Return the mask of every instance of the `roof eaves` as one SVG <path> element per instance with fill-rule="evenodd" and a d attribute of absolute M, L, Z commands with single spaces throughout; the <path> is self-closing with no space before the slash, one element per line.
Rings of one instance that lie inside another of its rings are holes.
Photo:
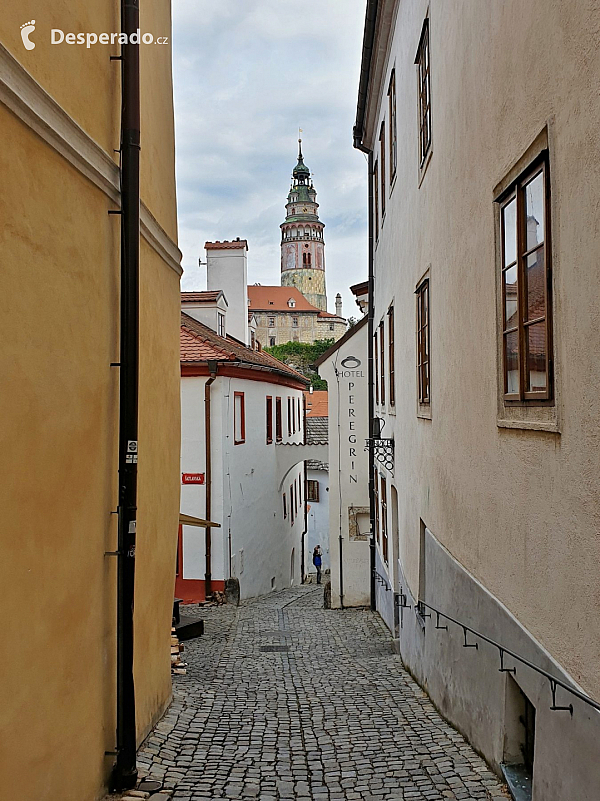
<path fill-rule="evenodd" d="M 368 320 L 367 315 L 347 331 L 342 338 L 341 338 L 318 358 L 314 363 L 314 367 L 318 367 L 344 344 L 363 327 L 367 324 Z"/>

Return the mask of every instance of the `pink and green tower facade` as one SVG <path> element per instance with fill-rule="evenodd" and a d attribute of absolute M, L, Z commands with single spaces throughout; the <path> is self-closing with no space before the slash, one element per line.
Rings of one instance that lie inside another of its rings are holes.
<path fill-rule="evenodd" d="M 308 167 L 304 164 L 301 148 L 301 140 L 299 140 L 298 162 L 292 173 L 292 182 L 286 206 L 286 219 L 280 226 L 282 234 L 281 245 L 281 285 L 297 288 L 311 304 L 323 311 L 327 311 L 325 272 L 324 239 L 323 235 L 324 223 L 319 220 L 316 194 Z"/>

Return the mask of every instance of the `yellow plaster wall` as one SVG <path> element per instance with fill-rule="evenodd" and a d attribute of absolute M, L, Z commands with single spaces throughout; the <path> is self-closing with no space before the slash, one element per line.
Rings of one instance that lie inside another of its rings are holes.
<path fill-rule="evenodd" d="M 115 549 L 117 480 L 118 372 L 108 365 L 119 358 L 119 218 L 106 214 L 114 204 L 0 103 L 2 186 L 0 197 L 0 298 L 0 367 L 4 390 L 0 395 L 0 486 L 2 559 L 0 563 L 0 606 L 4 635 L 0 649 L 3 679 L 0 685 L 0 800 L 71 801 L 101 798 L 113 759 L 104 755 L 115 743 L 115 630 L 116 564 L 104 551 Z M 171 693 L 169 646 L 179 500 L 179 277 L 142 239 L 140 279 L 140 444 L 135 623 L 135 662 L 138 738 L 143 736 L 168 703 Z M 118 30 L 118 3 L 92 2 L 74 7 L 56 0 L 36 9 L 35 51 L 23 49 L 18 28 L 28 18 L 17 3 L 4 4 L 0 40 L 81 126 L 111 155 L 119 134 L 119 67 L 109 62 L 107 46 L 90 48 L 45 45 L 38 34 L 43 25 L 68 30 Z M 172 238 L 176 240 L 173 125 L 169 48 L 152 60 L 142 54 L 142 198 Z M 144 14 L 156 16 L 156 25 L 169 24 L 169 2 L 144 3 Z"/>

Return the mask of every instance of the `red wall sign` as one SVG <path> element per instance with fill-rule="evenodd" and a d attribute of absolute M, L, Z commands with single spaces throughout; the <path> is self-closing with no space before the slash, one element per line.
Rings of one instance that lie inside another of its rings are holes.
<path fill-rule="evenodd" d="M 205 473 L 182 473 L 182 484 L 205 484 Z"/>

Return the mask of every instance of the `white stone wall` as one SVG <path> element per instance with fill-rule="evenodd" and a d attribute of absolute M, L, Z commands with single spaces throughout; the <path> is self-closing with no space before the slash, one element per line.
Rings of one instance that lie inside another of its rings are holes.
<path fill-rule="evenodd" d="M 327 470 L 307 469 L 307 480 L 316 481 L 319 486 L 319 502 L 307 501 L 307 527 L 306 550 L 306 574 L 316 574 L 316 569 L 312 563 L 313 550 L 317 545 L 321 545 L 322 555 L 322 571 L 330 568 L 329 519 L 329 483 Z"/>
<path fill-rule="evenodd" d="M 218 376 L 211 388 L 213 469 L 212 519 L 222 525 L 220 529 L 212 528 L 212 577 L 216 580 L 227 579 L 231 561 L 231 574 L 239 578 L 242 598 L 251 597 L 299 583 L 301 579 L 301 536 L 304 525 L 304 496 L 293 525 L 288 505 L 288 519 L 283 518 L 282 495 L 295 480 L 303 482 L 303 466 L 299 465 L 288 475 L 281 492 L 275 450 L 275 419 L 276 397 L 282 397 L 282 424 L 283 442 L 303 442 L 303 414 L 302 391 L 276 384 L 239 378 Z M 205 472 L 204 421 L 204 377 L 183 377 L 182 385 L 182 472 Z M 204 578 L 204 531 L 184 526 L 184 578 Z M 205 513 L 205 485 L 182 485 L 181 512 L 203 517 Z M 246 442 L 234 445 L 233 408 L 235 392 L 244 392 Z M 287 400 L 289 396 L 296 405 L 300 400 L 300 425 L 296 424 L 296 432 L 288 437 Z M 266 398 L 269 394 L 273 399 L 273 444 L 266 444 Z M 295 564 L 292 574 L 292 550 Z"/>
<path fill-rule="evenodd" d="M 368 523 L 369 496 L 368 491 L 368 458 L 364 449 L 368 429 L 367 326 L 363 325 L 319 367 L 319 374 L 328 381 L 329 410 L 329 528 L 332 595 L 332 606 L 367 606 L 370 601 Z M 358 514 L 360 522 L 358 534 L 352 523 Z M 343 601 L 340 596 L 343 582 Z"/>

